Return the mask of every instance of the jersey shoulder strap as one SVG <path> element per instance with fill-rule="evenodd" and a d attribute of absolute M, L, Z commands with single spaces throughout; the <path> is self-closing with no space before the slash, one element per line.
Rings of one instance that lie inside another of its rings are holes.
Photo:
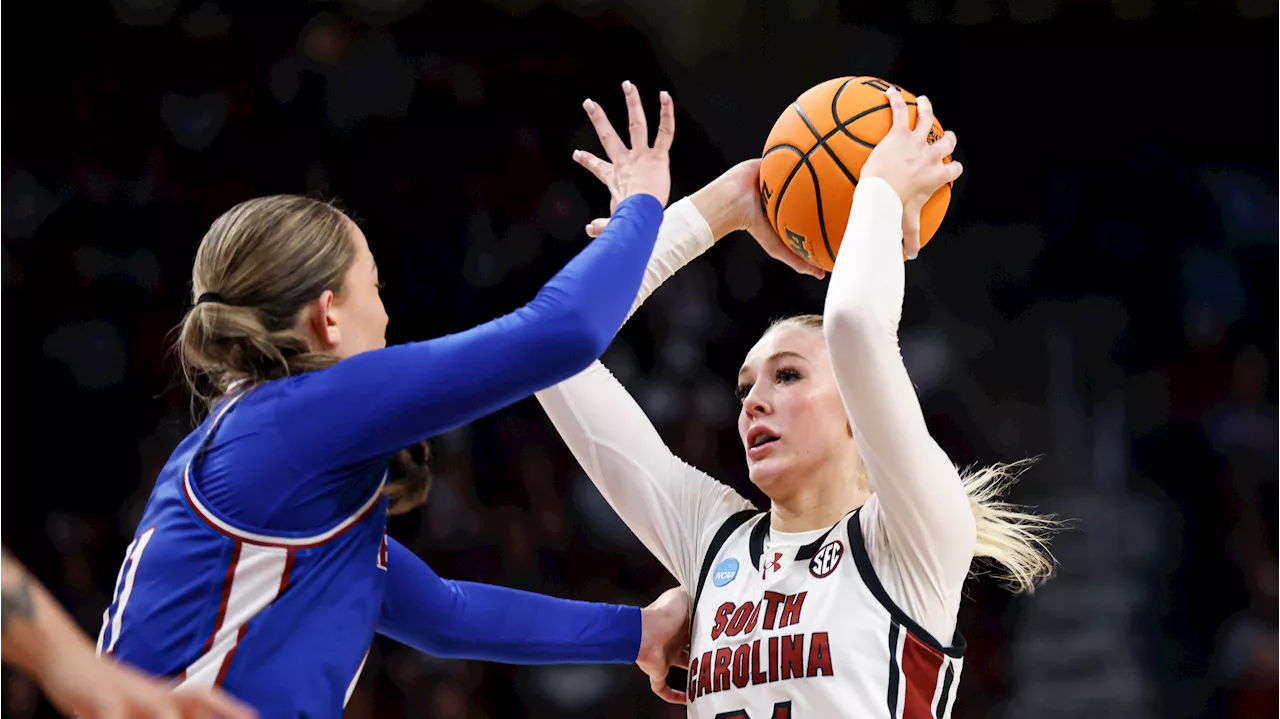
<path fill-rule="evenodd" d="M 735 513 L 724 521 L 713 538 L 709 546 L 702 565 L 695 593 L 692 609 L 696 611 L 706 579 L 711 569 L 714 559 L 731 534 L 744 523 L 765 510 L 747 509 Z"/>
<path fill-rule="evenodd" d="M 966 642 L 957 625 L 951 645 L 944 645 L 935 638 L 902 610 L 889 596 L 875 572 L 868 553 L 861 525 L 859 508 L 849 517 L 847 530 L 850 548 L 858 572 L 863 583 L 874 597 L 889 613 L 893 622 L 906 628 L 919 640 L 952 658 L 962 658 L 966 648 Z"/>

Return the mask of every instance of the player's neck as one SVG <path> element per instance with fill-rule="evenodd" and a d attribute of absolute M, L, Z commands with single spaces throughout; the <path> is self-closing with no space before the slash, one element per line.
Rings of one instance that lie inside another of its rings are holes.
<path fill-rule="evenodd" d="M 790 533 L 807 531 L 829 527 L 835 524 L 845 515 L 863 505 L 869 496 L 869 492 L 842 472 L 838 476 L 826 477 L 812 477 L 809 481 L 801 483 L 799 488 L 789 496 L 772 500 L 771 528 L 777 531 Z"/>

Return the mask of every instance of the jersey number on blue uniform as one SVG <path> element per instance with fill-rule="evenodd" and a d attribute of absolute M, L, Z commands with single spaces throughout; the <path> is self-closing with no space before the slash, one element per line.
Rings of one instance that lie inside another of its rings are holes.
<path fill-rule="evenodd" d="M 103 614 L 103 627 L 99 635 L 97 649 L 99 654 L 111 654 L 121 634 L 122 616 L 132 593 L 134 582 L 143 553 L 156 530 L 154 526 L 141 534 L 127 547 L 125 559 L 121 566 L 114 591 L 112 603 Z"/>

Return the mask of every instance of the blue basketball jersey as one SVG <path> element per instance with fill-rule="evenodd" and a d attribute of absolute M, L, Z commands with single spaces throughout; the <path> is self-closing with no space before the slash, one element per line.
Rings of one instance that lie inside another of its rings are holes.
<path fill-rule="evenodd" d="M 98 649 L 156 675 L 172 677 L 179 686 L 219 686 L 257 708 L 262 717 L 339 717 L 360 673 L 375 630 L 386 580 L 386 500 L 378 483 L 363 504 L 332 526 L 307 536 L 270 536 L 241 530 L 208 506 L 196 484 L 201 456 L 224 418 L 244 395 L 227 399 L 214 415 L 182 442 L 161 472 L 122 565 L 98 641 Z"/>
<path fill-rule="evenodd" d="M 328 368 L 267 382 L 224 398 L 200 427 L 179 445 L 159 475 L 119 573 L 98 641 L 100 651 L 183 686 L 220 686 L 268 717 L 339 717 L 360 672 L 375 631 L 435 655 L 526 662 L 633 662 L 639 647 L 641 619 L 637 608 L 559 600 L 482 585 L 440 579 L 419 557 L 386 537 L 388 460 L 395 452 L 484 416 L 580 372 L 604 351 L 628 313 L 662 222 L 662 204 L 650 195 L 635 195 L 620 202 L 606 230 L 548 282 L 530 303 L 502 317 L 453 335 L 359 353 Z"/>

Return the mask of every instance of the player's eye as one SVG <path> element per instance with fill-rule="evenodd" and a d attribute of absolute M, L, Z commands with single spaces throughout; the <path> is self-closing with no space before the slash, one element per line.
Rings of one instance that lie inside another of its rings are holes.
<path fill-rule="evenodd" d="M 746 397 L 752 389 L 752 385 L 750 384 L 742 383 L 737 385 L 735 394 L 739 402 L 744 401 Z"/>
<path fill-rule="evenodd" d="M 803 377 L 798 370 L 790 367 L 780 367 L 775 372 L 775 381 L 782 383 L 790 383 L 798 380 Z"/>
<path fill-rule="evenodd" d="M 376 284 L 376 288 L 380 291 L 386 287 L 386 285 L 385 281 L 383 281 L 379 280 Z"/>

